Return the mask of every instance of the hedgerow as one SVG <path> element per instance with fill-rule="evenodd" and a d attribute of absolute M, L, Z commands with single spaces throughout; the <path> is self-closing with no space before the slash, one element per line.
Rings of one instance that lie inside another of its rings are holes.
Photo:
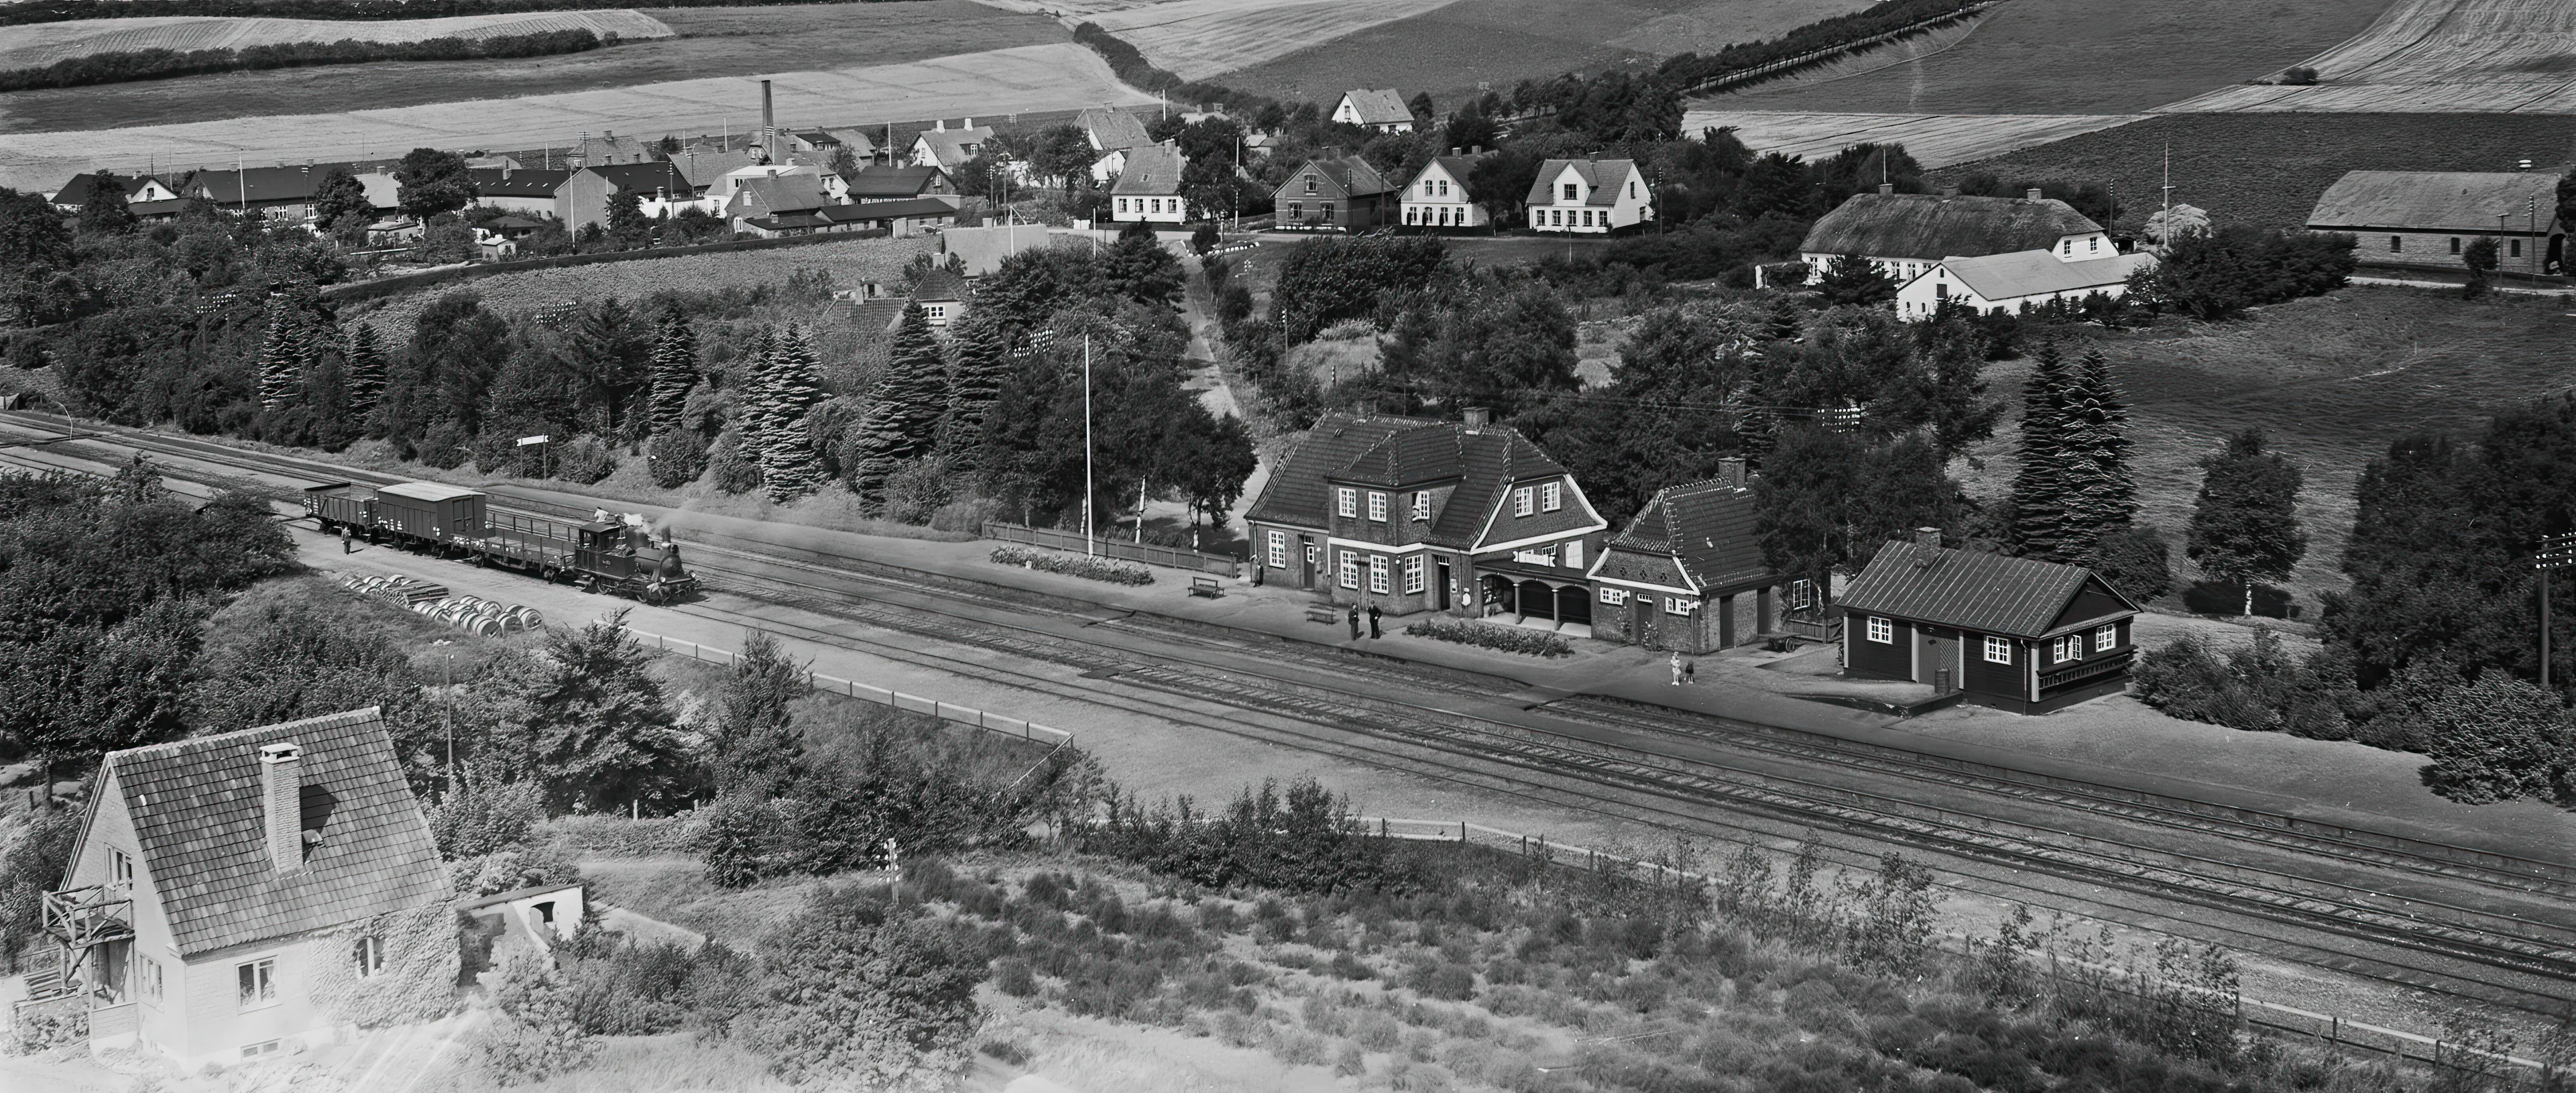
<path fill-rule="evenodd" d="M 1016 566 L 1127 585 L 1146 585 L 1155 582 L 1152 572 L 1144 566 L 1090 555 L 1073 555 L 1014 546 L 1003 546 L 991 551 L 990 560 L 998 564 Z"/>
<path fill-rule="evenodd" d="M 447 61 L 483 58 L 520 58 L 586 52 L 619 43 L 616 34 L 603 37 L 584 27 L 562 30 L 480 38 L 447 37 L 404 42 L 371 41 L 353 38 L 329 42 L 278 43 L 246 47 L 181 51 L 163 48 L 96 53 L 59 61 L 42 67 L 0 71 L 0 91 L 58 88 L 170 78 L 224 72 L 386 61 Z"/>
<path fill-rule="evenodd" d="M 1461 619 L 1435 618 L 1407 625 L 1405 634 L 1548 658 L 1572 655 L 1572 645 L 1562 636 L 1548 632 Z"/>

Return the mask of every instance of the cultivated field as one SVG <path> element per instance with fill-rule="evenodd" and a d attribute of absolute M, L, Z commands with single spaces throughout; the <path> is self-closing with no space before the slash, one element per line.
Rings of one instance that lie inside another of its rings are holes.
<path fill-rule="evenodd" d="M 2462 441 L 2473 436 L 2493 410 L 2566 390 L 2576 382 L 2576 367 L 2563 348 L 2576 336 L 2576 319 L 2561 300 L 2509 297 L 2469 304 L 2450 292 L 2360 287 L 2262 309 L 2244 321 L 2101 337 L 2119 386 L 2133 404 L 2134 463 L 2146 519 L 2172 540 L 2179 574 L 2189 576 L 2179 550 L 2201 474 L 2194 464 L 2232 431 L 2260 425 L 2306 475 L 2299 513 L 2311 546 L 2289 585 L 2313 620 L 2318 592 L 2345 587 L 2338 565 L 2354 514 L 2353 487 L 2363 466 L 2400 437 L 2418 431 L 2443 431 Z M 1979 497 L 2002 496 L 2013 473 L 2011 420 L 1974 453 L 1986 466 L 1966 480 Z M 1990 369 L 1987 379 L 1998 394 L 2015 396 L 2028 368 L 2026 360 Z"/>
<path fill-rule="evenodd" d="M 663 81 L 892 64 L 1069 40 L 1069 32 L 1048 18 L 996 9 L 967 0 L 912 0 L 908 2 L 656 9 L 652 17 L 678 36 L 625 44 L 613 49 L 541 58 L 342 65 L 216 74 L 177 79 L 0 94 L 0 133 L 78 130 L 306 113 L 323 103 L 340 110 L 379 110 L 449 102 L 463 95 L 500 98 L 602 89 Z M 736 125 L 753 116 L 757 101 L 744 98 Z M 0 30 L 0 43 L 45 26 Z M 352 29 L 396 24 L 346 22 L 322 24 Z"/>
<path fill-rule="evenodd" d="M 10 27 L 0 38 L 0 70 L 38 67 L 99 53 L 167 49 L 183 52 L 300 43 L 325 43 L 348 39 L 373 42 L 412 42 L 443 38 L 477 39 L 583 29 L 631 40 L 673 37 L 674 29 L 633 9 L 484 15 L 411 20 L 353 21 L 215 17 L 155 17 L 83 20 Z"/>
<path fill-rule="evenodd" d="M 1841 80 L 1903 65 L 1914 64 L 1952 48 L 1971 35 L 1993 12 L 1989 10 L 1973 17 L 1949 22 L 1925 32 L 1856 52 L 1847 54 L 1764 81 L 1760 86 L 1775 89 Z"/>
<path fill-rule="evenodd" d="M 2576 117 L 2538 114 L 2325 114 L 2235 113 L 2155 115 L 2133 124 L 2090 133 L 1937 172 L 1935 180 L 1951 179 L 1970 171 L 1990 171 L 2003 177 L 2108 182 L 2126 209 L 2141 212 L 2157 200 L 2163 157 L 2170 148 L 2174 200 L 2206 208 L 2219 220 L 2286 228 L 2303 225 L 2318 196 L 2346 171 L 2359 169 L 2501 171 L 2526 158 L 2552 171 L 2576 162 Z"/>
<path fill-rule="evenodd" d="M 1867 0 L 1605 0 L 1573 10 L 1549 0 L 1459 0 L 1423 14 L 1385 23 L 1230 74 L 1221 82 L 1262 93 L 1326 98 L 1352 87 L 1397 85 L 1407 93 L 1426 89 L 1441 101 L 1485 83 L 1504 90 L 1523 78 L 1549 79 L 1561 72 L 1625 65 L 1645 70 L 1669 55 L 1770 38 L 1807 23 L 1867 7 Z"/>
<path fill-rule="evenodd" d="M 1097 14 L 1090 20 L 1139 48 L 1155 65 L 1189 79 L 1201 79 L 1264 62 L 1375 26 L 1414 16 L 1444 6 L 1454 0 L 1290 0 L 1274 3 L 1257 0 L 1175 0 Z"/>
<path fill-rule="evenodd" d="M 2217 90 L 2166 108 L 2178 111 L 2241 111 L 2508 112 L 2576 113 L 2576 5 L 2546 0 L 2403 0 L 2358 36 L 2298 64 L 2318 70 L 2320 83 L 2308 86 L 2238 86 Z"/>
<path fill-rule="evenodd" d="M 153 156 L 162 168 L 232 164 L 237 157 L 251 164 L 388 157 L 422 145 L 459 150 L 564 147 L 582 132 L 606 129 L 642 135 L 713 133 L 728 121 L 736 132 L 757 124 L 759 87 L 747 77 L 679 81 L 564 94 L 337 113 L 292 115 L 90 131 L 0 134 L 0 186 L 50 188 L 80 170 L 141 170 Z M 1088 49 L 1067 43 L 982 52 L 906 64 L 773 74 L 778 120 L 789 125 L 864 124 L 1112 105 L 1142 105 L 1155 100 L 1117 81 L 1104 62 Z"/>
<path fill-rule="evenodd" d="M 1727 111 L 1702 108 L 1685 112 L 1684 133 L 1695 135 L 1708 128 L 1733 127 L 1737 137 L 1758 153 L 1776 151 L 1817 160 L 1858 143 L 1899 143 L 1922 165 L 1936 167 L 1980 159 L 2138 121 L 2149 115 L 1847 114 Z"/>
<path fill-rule="evenodd" d="M 2015 0 L 1996 6 L 1975 31 L 1954 47 L 1922 60 L 1830 82 L 1760 85 L 1701 103 L 1714 109 L 1861 112 L 2118 114 L 2144 112 L 2212 89 L 2267 75 L 2359 32 L 2391 4 L 2391 0 L 2163 0 L 2153 3 L 2120 3 L 2113 0 Z"/>

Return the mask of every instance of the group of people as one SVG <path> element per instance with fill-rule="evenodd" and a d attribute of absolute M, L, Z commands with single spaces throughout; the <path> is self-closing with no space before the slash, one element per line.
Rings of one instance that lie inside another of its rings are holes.
<path fill-rule="evenodd" d="M 1382 636 L 1380 620 L 1382 611 L 1375 603 L 1369 603 L 1365 609 L 1367 628 L 1366 638 L 1376 639 Z M 1361 625 L 1362 609 L 1360 605 L 1352 604 L 1347 614 L 1351 637 L 1355 640 L 1362 637 Z"/>

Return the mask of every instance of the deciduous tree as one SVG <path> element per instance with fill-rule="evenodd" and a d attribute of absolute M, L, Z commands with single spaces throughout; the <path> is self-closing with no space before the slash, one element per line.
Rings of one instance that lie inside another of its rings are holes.
<path fill-rule="evenodd" d="M 2285 580 L 2307 546 L 2295 513 L 2296 496 L 2302 484 L 2301 471 L 2284 457 L 2266 449 L 2266 436 L 2260 428 L 2250 428 L 2229 437 L 2222 450 L 2200 461 L 2204 473 L 2186 543 L 2186 554 L 2209 576 L 2243 586 L 2245 614 L 2252 614 L 2253 585 L 2260 579 Z"/>
<path fill-rule="evenodd" d="M 78 217 L 79 231 L 85 235 L 115 235 L 132 231 L 139 221 L 128 203 L 125 180 L 110 172 L 99 172 L 96 177 L 90 196 L 81 207 Z"/>
<path fill-rule="evenodd" d="M 429 148 L 417 148 L 403 156 L 392 173 L 398 186 L 398 209 L 407 215 L 424 218 L 455 212 L 474 202 L 478 193 L 464 159 L 455 153 Z"/>

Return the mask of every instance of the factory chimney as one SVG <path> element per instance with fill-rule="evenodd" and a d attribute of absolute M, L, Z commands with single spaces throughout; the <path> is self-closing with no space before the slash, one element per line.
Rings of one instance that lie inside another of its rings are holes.
<path fill-rule="evenodd" d="M 771 80 L 760 80 L 761 92 L 763 158 L 770 162 L 776 162 L 778 158 L 775 126 L 772 99 Z"/>

